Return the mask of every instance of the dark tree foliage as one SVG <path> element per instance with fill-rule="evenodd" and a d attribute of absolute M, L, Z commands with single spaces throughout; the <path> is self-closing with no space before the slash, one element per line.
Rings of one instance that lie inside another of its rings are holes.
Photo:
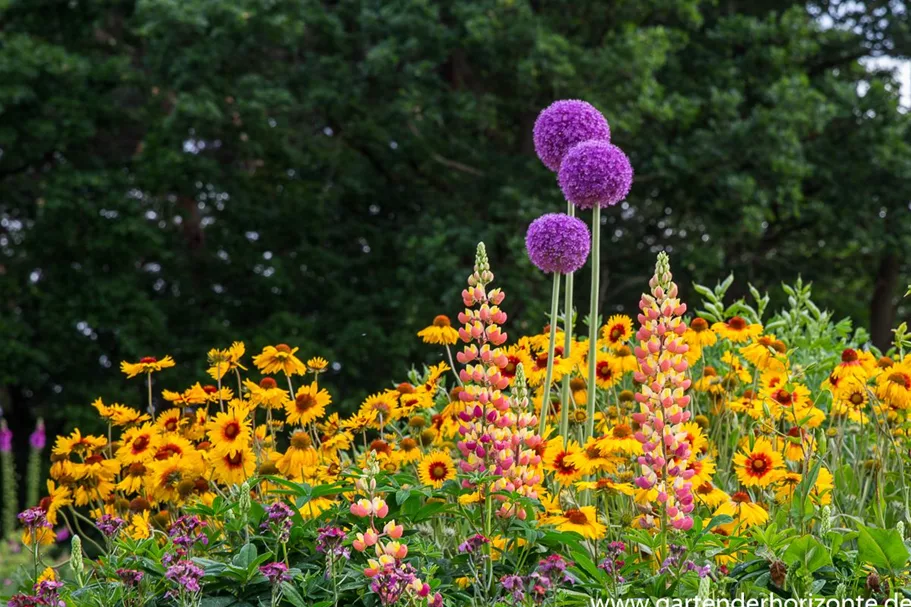
<path fill-rule="evenodd" d="M 157 388 L 180 389 L 203 377 L 206 350 L 242 339 L 251 351 L 283 341 L 337 363 L 324 382 L 347 405 L 401 377 L 406 365 L 439 359 L 440 353 L 420 344 L 414 334 L 440 313 L 455 315 L 476 242 L 486 241 L 515 334 L 535 330 L 543 324 L 550 282 L 531 267 L 524 254 L 524 228 L 540 213 L 565 209 L 553 176 L 534 157 L 530 135 L 537 112 L 556 98 L 584 98 L 606 112 L 617 144 L 628 151 L 638 175 L 627 203 L 606 213 L 603 243 L 603 313 L 633 309 L 659 250 L 669 250 L 681 283 L 717 280 L 733 270 L 744 290 L 747 281 L 775 293 L 781 280 L 813 280 L 820 303 L 871 328 L 877 345 L 887 343 L 908 276 L 911 151 L 898 85 L 888 72 L 872 72 L 859 61 L 869 55 L 905 56 L 911 46 L 903 3 L 656 0 L 474 0 L 233 0 L 0 0 L 0 400 L 21 441 L 37 415 L 47 416 L 55 431 L 85 420 L 95 396 L 142 406 L 143 386 L 118 374 L 118 361 L 171 353 L 180 365 L 159 375 Z M 589 277 L 582 270 L 576 284 L 583 305 Z"/>

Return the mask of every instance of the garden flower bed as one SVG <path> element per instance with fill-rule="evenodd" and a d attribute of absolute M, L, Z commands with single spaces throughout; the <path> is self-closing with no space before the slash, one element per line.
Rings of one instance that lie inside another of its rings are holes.
<path fill-rule="evenodd" d="M 712 288 L 695 285 L 702 302 L 681 302 L 668 255 L 659 253 L 636 316 L 599 317 L 598 280 L 593 280 L 588 318 L 572 310 L 573 274 L 589 265 L 598 277 L 600 216 L 626 196 L 634 176 L 624 152 L 610 143 L 608 122 L 588 103 L 560 101 L 543 112 L 535 128 L 535 147 L 568 199 L 567 214 L 547 214 L 530 225 L 526 240 L 531 261 L 554 278 L 550 323 L 539 335 L 508 336 L 508 295 L 496 287 L 492 261 L 481 243 L 455 319 L 441 314 L 417 334 L 430 347 L 442 348 L 447 362 L 411 371 L 370 396 L 350 415 L 337 410 L 331 393 L 319 383 L 328 361 L 280 343 L 250 357 L 241 341 L 208 352 L 208 375 L 189 388 L 168 385 L 167 370 L 180 362 L 159 354 L 120 364 L 126 379 L 147 385 L 147 403 L 94 402 L 103 432 L 73 432 L 54 441 L 46 490 L 15 522 L 5 518 L 5 529 L 19 527 L 21 567 L 5 591 L 10 606 L 44 605 L 317 606 L 340 605 L 587 605 L 608 598 L 861 598 L 879 602 L 911 595 L 906 541 L 911 373 L 906 327 L 896 329 L 894 349 L 878 353 L 848 321 L 836 322 L 813 304 L 809 285 L 785 286 L 790 306 L 771 314 L 768 296 L 751 289 L 752 299 L 724 303 L 732 277 Z M 0 425 L 0 454 L 10 467 L 9 431 Z M 53 547 L 63 533 L 73 538 L 62 559 Z M 592 229 L 576 216 L 576 209 L 592 209 Z M 35 432 L 33 453 L 43 450 L 43 434 Z"/>

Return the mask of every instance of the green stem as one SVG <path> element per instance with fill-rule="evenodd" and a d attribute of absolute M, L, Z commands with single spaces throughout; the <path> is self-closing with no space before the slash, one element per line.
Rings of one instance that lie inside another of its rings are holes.
<path fill-rule="evenodd" d="M 570 358 L 573 330 L 573 297 L 574 273 L 565 275 L 564 300 L 564 345 L 563 358 Z M 572 397 L 571 390 L 571 374 L 567 373 L 563 378 L 562 383 L 561 406 L 561 415 L 559 433 L 564 439 L 564 447 L 568 442 L 569 438 L 568 433 L 569 410 Z M 571 203 L 567 203 L 568 208 L 567 213 L 571 217 L 575 215 L 575 207 Z"/>
<path fill-rule="evenodd" d="M 550 324 L 548 355 L 545 379 L 542 388 L 542 401 L 539 428 L 539 434 L 544 437 L 548 414 L 551 408 L 550 396 L 553 373 L 553 367 L 556 337 L 557 319 L 559 304 L 560 279 L 561 275 L 559 272 L 554 272 L 552 295 L 551 299 Z"/>
<path fill-rule="evenodd" d="M 583 443 L 593 435 L 596 395 L 597 389 L 595 381 L 597 369 L 598 300 L 600 270 L 600 207 L 596 204 L 593 209 L 592 224 L 592 243 L 591 247 L 592 271 L 589 322 L 589 375 L 587 389 L 588 400 L 585 433 Z"/>

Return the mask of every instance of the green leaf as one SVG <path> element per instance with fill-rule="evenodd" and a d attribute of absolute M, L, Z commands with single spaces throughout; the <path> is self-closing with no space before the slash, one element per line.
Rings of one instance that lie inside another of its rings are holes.
<path fill-rule="evenodd" d="M 909 558 L 909 552 L 897 530 L 893 529 L 888 530 L 871 527 L 860 527 L 858 539 L 858 558 L 862 564 L 870 564 L 878 569 L 886 571 L 893 575 L 897 575 L 904 570 Z"/>
<path fill-rule="evenodd" d="M 808 572 L 812 573 L 825 566 L 831 565 L 832 561 L 825 547 L 817 540 L 813 536 L 805 535 L 793 541 L 783 555 L 782 560 L 790 566 L 795 562 L 799 562 Z"/>

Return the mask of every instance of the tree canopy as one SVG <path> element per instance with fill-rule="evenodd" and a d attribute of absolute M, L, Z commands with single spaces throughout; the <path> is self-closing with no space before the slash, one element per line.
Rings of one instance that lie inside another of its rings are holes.
<path fill-rule="evenodd" d="M 875 344 L 887 344 L 909 273 L 911 174 L 908 115 L 901 110 L 899 85 L 889 71 L 874 71 L 860 63 L 866 56 L 909 54 L 909 17 L 902 3 L 656 0 L 485 0 L 442 2 L 427 0 L 108 0 L 102 1 L 0 0 L 0 348 L 0 403 L 23 429 L 42 414 L 59 427 L 85 420 L 90 401 L 103 392 L 138 406 L 144 386 L 128 384 L 117 371 L 119 361 L 172 354 L 179 365 L 159 378 L 160 387 L 182 388 L 201 377 L 207 349 L 242 339 L 251 351 L 284 341 L 335 363 L 324 381 L 339 401 L 354 403 L 403 374 L 406 365 L 440 358 L 414 336 L 439 313 L 455 315 L 477 241 L 485 241 L 511 317 L 507 329 L 521 334 L 542 326 L 550 283 L 531 266 L 524 253 L 524 229 L 537 215 L 566 208 L 553 175 L 535 159 L 530 135 L 537 112 L 557 98 L 584 98 L 603 111 L 612 125 L 613 141 L 629 154 L 637 175 L 627 203 L 604 214 L 602 313 L 633 309 L 660 249 L 670 252 L 680 283 L 717 280 L 734 271 L 740 290 L 749 282 L 780 297 L 779 281 L 812 280 L 818 302 L 871 328 Z M 585 298 L 588 278 L 583 270 L 576 293 Z"/>

